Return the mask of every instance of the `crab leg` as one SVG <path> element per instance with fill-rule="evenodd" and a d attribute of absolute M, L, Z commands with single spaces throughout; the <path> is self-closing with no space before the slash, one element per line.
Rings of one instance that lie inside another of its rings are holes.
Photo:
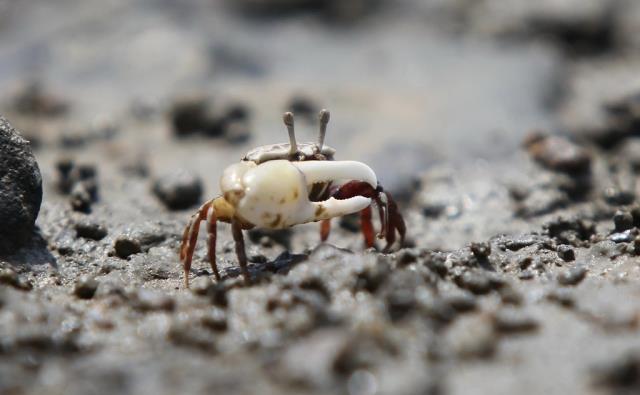
<path fill-rule="evenodd" d="M 361 219 L 361 231 L 363 235 L 365 242 L 366 247 L 369 248 L 374 247 L 375 237 L 372 221 L 372 215 L 371 208 L 370 206 L 360 211 Z"/>
<path fill-rule="evenodd" d="M 235 217 L 232 221 L 232 234 L 234 239 L 235 245 L 236 254 L 238 259 L 245 282 L 245 283 L 249 284 L 251 281 L 250 276 L 247 265 L 247 260 L 244 241 L 241 224 Z"/>
<path fill-rule="evenodd" d="M 182 262 L 184 271 L 185 286 L 189 289 L 189 273 L 194 252 L 199 232 L 200 222 L 206 218 L 208 210 L 211 206 L 211 200 L 201 206 L 197 212 L 192 216 L 189 223 L 184 230 L 183 235 L 180 252 L 180 258 Z"/>
<path fill-rule="evenodd" d="M 389 193 L 383 191 L 381 187 L 372 188 L 370 184 L 360 181 L 350 181 L 343 185 L 333 194 L 333 198 L 340 199 L 351 199 L 355 196 L 362 196 L 370 198 L 377 204 L 381 223 L 381 231 L 378 237 L 385 239 L 387 243 L 383 251 L 389 251 L 396 239 L 396 230 L 400 236 L 400 244 L 403 244 L 406 231 L 404 220 L 399 212 L 396 204 Z M 363 234 L 365 231 L 365 225 L 363 220 Z M 365 239 L 368 244 L 370 242 L 366 240 L 366 233 Z"/>
<path fill-rule="evenodd" d="M 322 220 L 320 223 L 320 233 L 321 241 L 324 242 L 328 239 L 330 233 L 331 227 L 331 219 L 325 219 L 327 220 Z"/>
<path fill-rule="evenodd" d="M 208 255 L 211 267 L 216 278 L 216 280 L 220 281 L 220 275 L 217 266 L 216 257 L 217 223 L 217 218 L 213 204 L 208 210 L 207 219 L 208 243 Z"/>

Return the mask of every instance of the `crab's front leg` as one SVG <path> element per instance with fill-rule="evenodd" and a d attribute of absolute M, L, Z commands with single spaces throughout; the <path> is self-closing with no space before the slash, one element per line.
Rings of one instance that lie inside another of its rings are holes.
<path fill-rule="evenodd" d="M 386 245 L 383 251 L 389 251 L 396 240 L 396 230 L 400 236 L 400 245 L 403 245 L 406 232 L 406 226 L 403 218 L 398 209 L 397 205 L 390 194 L 384 191 L 382 187 L 373 188 L 371 184 L 364 182 L 355 180 L 346 183 L 339 187 L 332 195 L 332 197 L 339 200 L 351 198 L 355 196 L 363 196 L 372 199 L 377 205 L 380 217 L 381 225 L 381 231 L 378 237 L 386 240 Z M 368 247 L 373 246 L 373 228 L 371 224 L 371 217 L 370 206 L 361 212 L 361 227 Z"/>
<path fill-rule="evenodd" d="M 193 214 L 183 233 L 180 251 L 180 259 L 183 265 L 185 286 L 189 288 L 189 276 L 192 260 L 198 237 L 201 220 L 207 220 L 209 255 L 210 262 L 215 275 L 218 280 L 220 278 L 217 267 L 215 256 L 216 234 L 216 216 L 213 204 L 213 200 L 204 203 L 197 212 Z"/>

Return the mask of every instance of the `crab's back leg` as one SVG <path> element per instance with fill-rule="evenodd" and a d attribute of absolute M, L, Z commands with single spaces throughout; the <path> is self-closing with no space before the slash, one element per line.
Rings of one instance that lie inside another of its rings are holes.
<path fill-rule="evenodd" d="M 327 220 L 322 220 L 320 223 L 320 237 L 322 242 L 325 242 L 328 238 L 330 233 L 331 227 L 331 219 L 325 219 Z"/>
<path fill-rule="evenodd" d="M 389 193 L 383 191 L 380 186 L 374 189 L 370 184 L 360 181 L 350 181 L 339 187 L 332 195 L 335 199 L 346 199 L 355 196 L 362 196 L 370 198 L 376 203 L 380 215 L 381 227 L 380 237 L 386 239 L 386 245 L 383 251 L 388 251 L 396 240 L 396 230 L 400 236 L 400 244 L 403 243 L 406 231 L 405 222 L 397 207 L 397 205 Z M 367 212 L 360 215 L 362 219 L 363 233 L 368 246 L 370 242 L 368 236 L 371 232 L 366 229 L 369 225 L 364 222 L 367 221 Z M 369 211 L 368 220 L 370 224 L 370 212 Z"/>
<path fill-rule="evenodd" d="M 247 258 L 246 256 L 244 240 L 242 232 L 242 224 L 238 220 L 234 218 L 231 223 L 232 227 L 232 234 L 234 239 L 235 245 L 236 254 L 241 268 L 242 273 L 246 283 L 250 283 L 250 275 L 248 269 Z"/>
<path fill-rule="evenodd" d="M 200 222 L 206 218 L 208 210 L 211 206 L 211 200 L 201 206 L 196 213 L 192 215 L 191 219 L 184 231 L 180 251 L 180 256 L 184 271 L 185 286 L 189 288 L 189 273 L 194 252 L 199 232 Z"/>
<path fill-rule="evenodd" d="M 374 247 L 375 239 L 375 234 L 372 222 L 372 211 L 370 206 L 361 211 L 361 229 L 365 242 L 366 247 L 369 248 Z"/>
<path fill-rule="evenodd" d="M 217 281 L 220 281 L 220 275 L 217 267 L 216 256 L 217 224 L 217 218 L 214 207 L 215 206 L 211 205 L 208 210 L 207 216 L 208 246 L 208 256 L 210 263 L 212 269 Z"/>

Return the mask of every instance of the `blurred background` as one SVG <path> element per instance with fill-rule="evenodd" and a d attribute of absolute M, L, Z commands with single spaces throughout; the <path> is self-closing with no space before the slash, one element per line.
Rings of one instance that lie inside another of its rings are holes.
<path fill-rule="evenodd" d="M 205 137 L 182 154 L 173 146 L 178 163 L 188 158 L 196 170 L 208 164 L 203 155 L 220 155 L 225 163 L 240 156 L 248 147 L 286 140 L 280 114 L 285 110 L 297 110 L 303 122 L 299 131 L 301 140 L 312 139 L 316 134 L 315 113 L 320 107 L 333 110 L 327 143 L 338 147 L 340 158 L 361 159 L 373 164 L 385 182 L 394 183 L 393 174 L 409 174 L 443 160 L 454 163 L 472 158 L 494 159 L 506 156 L 519 146 L 522 136 L 532 129 L 577 130 L 598 116 L 600 103 L 610 95 L 619 95 L 640 84 L 636 71 L 640 6 L 634 0 L 547 0 L 538 2 L 486 0 L 237 0 L 55 1 L 4 1 L 0 1 L 0 88 L 3 113 L 37 111 L 47 125 L 31 125 L 33 119 L 11 120 L 44 145 L 58 139 L 73 139 L 91 126 L 108 123 L 130 140 L 130 147 L 158 162 L 157 167 L 172 166 L 168 157 L 160 155 L 160 142 L 171 136 L 172 107 L 199 105 L 218 113 L 233 112 L 248 123 L 247 128 L 224 140 L 228 130 L 209 131 Z M 38 109 L 32 100 L 51 100 L 55 109 Z M 147 119 L 142 126 L 125 125 L 130 116 Z M 167 131 L 157 135 L 143 130 L 151 124 Z"/>

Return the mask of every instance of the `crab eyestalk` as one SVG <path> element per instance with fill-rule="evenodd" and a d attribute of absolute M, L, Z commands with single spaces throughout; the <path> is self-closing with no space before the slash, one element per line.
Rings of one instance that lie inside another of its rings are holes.
<path fill-rule="evenodd" d="M 288 131 L 290 144 L 290 148 L 289 155 L 293 157 L 297 154 L 298 150 L 296 140 L 294 126 L 294 115 L 290 112 L 285 112 L 283 116 L 283 120 L 286 127 Z"/>
<path fill-rule="evenodd" d="M 330 119 L 330 113 L 327 109 L 320 110 L 319 117 L 320 126 L 319 131 L 319 136 L 317 145 L 318 147 L 318 152 L 322 152 L 322 150 L 324 143 L 326 132 L 327 125 Z"/>

